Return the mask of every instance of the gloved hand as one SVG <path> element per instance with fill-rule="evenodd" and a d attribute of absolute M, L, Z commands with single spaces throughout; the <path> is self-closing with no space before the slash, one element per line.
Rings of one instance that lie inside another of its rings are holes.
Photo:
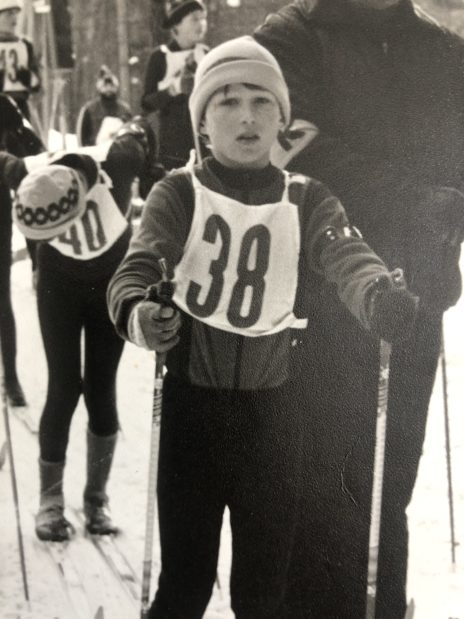
<path fill-rule="evenodd" d="M 158 353 L 162 353 L 166 352 L 175 346 L 179 340 L 178 331 L 181 325 L 180 313 L 173 307 L 150 301 L 141 301 L 135 305 L 130 314 L 128 331 L 129 339 L 135 344 L 148 350 L 153 350 Z"/>
<path fill-rule="evenodd" d="M 420 296 L 421 306 L 430 311 L 442 312 L 455 304 L 460 297 L 462 286 L 459 265 L 460 245 L 464 239 L 464 195 L 453 187 L 438 186 L 427 189 L 411 215 L 409 230 L 408 262 L 405 266 L 410 289 Z"/>
<path fill-rule="evenodd" d="M 376 280 L 370 292 L 368 313 L 371 332 L 390 343 L 407 339 L 411 332 L 417 312 L 418 304 L 418 298 L 407 290 L 405 281 L 401 270 L 397 269 L 390 274 Z"/>

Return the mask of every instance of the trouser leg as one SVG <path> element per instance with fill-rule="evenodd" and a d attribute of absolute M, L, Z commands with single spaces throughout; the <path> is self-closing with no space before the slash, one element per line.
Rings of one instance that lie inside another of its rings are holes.
<path fill-rule="evenodd" d="M 79 291 L 76 287 L 72 288 L 65 282 L 59 282 L 50 274 L 42 272 L 38 284 L 37 297 L 39 320 L 46 357 L 48 373 L 48 385 L 46 402 L 41 417 L 39 432 L 39 439 L 41 458 L 46 461 L 55 462 L 64 461 L 68 442 L 71 420 L 81 392 L 80 339 L 82 324 L 82 313 Z"/>
<path fill-rule="evenodd" d="M 290 557 L 294 538 L 298 500 L 300 489 L 301 449 L 301 414 L 299 404 L 299 394 L 285 388 L 238 394 L 229 412 L 233 429 L 230 449 L 233 474 L 232 481 L 232 496 L 229 503 L 233 541 L 233 557 L 231 579 L 232 607 L 238 619 L 283 619 L 286 612 L 284 603 Z"/>
<path fill-rule="evenodd" d="M 162 567 L 155 599 L 150 610 L 150 619 L 201 619 L 207 606 L 214 585 L 224 504 L 215 453 L 218 447 L 212 439 L 210 420 L 218 411 L 208 399 L 207 390 L 196 390 L 177 382 L 167 374 L 164 387 L 159 460 L 158 491 L 158 504 Z"/>

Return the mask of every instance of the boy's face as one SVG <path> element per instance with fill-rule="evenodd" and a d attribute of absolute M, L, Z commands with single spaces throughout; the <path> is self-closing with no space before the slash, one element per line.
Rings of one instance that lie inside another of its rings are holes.
<path fill-rule="evenodd" d="M 191 47 L 203 40 L 206 33 L 207 25 L 206 16 L 206 12 L 202 10 L 196 10 L 189 13 L 177 24 L 173 28 L 174 37 L 185 47 Z"/>
<path fill-rule="evenodd" d="M 212 152 L 218 161 L 231 168 L 263 168 L 270 162 L 270 150 L 283 124 L 281 110 L 275 97 L 270 91 L 256 87 L 249 87 L 243 84 L 232 84 L 214 93 L 207 105 L 200 129 L 201 133 L 207 136 Z"/>
<path fill-rule="evenodd" d="M 16 8 L 6 9 L 7 10 L 0 11 L 0 31 L 13 34 L 15 31 L 17 26 L 19 15 L 20 10 Z"/>

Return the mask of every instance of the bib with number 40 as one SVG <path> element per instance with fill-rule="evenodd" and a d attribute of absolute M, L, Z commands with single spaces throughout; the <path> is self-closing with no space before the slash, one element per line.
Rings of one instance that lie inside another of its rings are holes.
<path fill-rule="evenodd" d="M 129 224 L 120 211 L 106 183 L 96 183 L 86 195 L 86 209 L 81 217 L 63 234 L 52 240 L 50 244 L 62 254 L 77 260 L 90 260 L 106 252 L 117 240 Z"/>
<path fill-rule="evenodd" d="M 202 322 L 219 329 L 251 337 L 273 334 L 290 327 L 296 328 L 306 326 L 306 321 L 297 320 L 293 312 L 298 280 L 298 268 L 300 245 L 300 229 L 297 205 L 289 203 L 288 194 L 289 175 L 286 175 L 286 186 L 281 200 L 276 203 L 260 205 L 247 205 L 215 192 L 202 185 L 191 170 L 192 179 L 195 191 L 195 208 L 191 227 L 182 258 L 175 270 L 176 286 L 174 300 L 180 308 Z"/>

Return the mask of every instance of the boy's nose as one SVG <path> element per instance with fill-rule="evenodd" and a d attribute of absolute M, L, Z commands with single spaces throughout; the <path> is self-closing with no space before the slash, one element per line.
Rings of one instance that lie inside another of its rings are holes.
<path fill-rule="evenodd" d="M 250 123 L 254 123 L 255 121 L 255 115 L 253 110 L 251 106 L 246 104 L 242 106 L 242 122 Z"/>

